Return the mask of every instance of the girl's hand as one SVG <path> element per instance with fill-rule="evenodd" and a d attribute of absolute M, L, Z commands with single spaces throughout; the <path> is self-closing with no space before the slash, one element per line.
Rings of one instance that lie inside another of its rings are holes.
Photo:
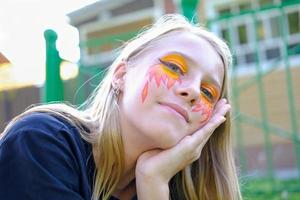
<path fill-rule="evenodd" d="M 230 109 L 230 105 L 226 103 L 226 99 L 221 99 L 216 105 L 213 114 L 208 123 L 204 125 L 201 129 L 197 130 L 194 134 L 186 136 L 177 144 L 173 147 L 169 149 L 165 150 L 157 149 L 148 151 L 142 154 L 138 159 L 136 167 L 136 179 L 137 183 L 145 181 L 152 185 L 159 184 L 163 185 L 164 188 L 166 188 L 169 181 L 174 175 L 184 168 L 189 165 L 200 157 L 202 149 L 216 128 L 220 125 L 226 120 L 224 116 Z"/>

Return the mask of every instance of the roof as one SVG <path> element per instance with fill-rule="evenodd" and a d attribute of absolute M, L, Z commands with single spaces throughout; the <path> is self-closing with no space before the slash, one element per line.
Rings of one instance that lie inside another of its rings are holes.
<path fill-rule="evenodd" d="M 0 65 L 3 64 L 10 63 L 10 62 L 0 51 Z"/>
<path fill-rule="evenodd" d="M 84 22 L 89 21 L 92 19 L 98 18 L 99 15 L 109 9 L 128 2 L 133 1 L 131 0 L 120 0 L 116 1 L 108 0 L 100 0 L 96 2 L 86 6 L 82 8 L 72 12 L 66 15 L 68 16 L 70 20 L 70 24 L 74 26 L 77 26 L 84 23 Z"/>

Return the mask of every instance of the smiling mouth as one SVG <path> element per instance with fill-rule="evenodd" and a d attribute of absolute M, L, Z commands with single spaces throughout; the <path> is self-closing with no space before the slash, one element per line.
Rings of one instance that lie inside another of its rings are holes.
<path fill-rule="evenodd" d="M 177 104 L 169 103 L 159 103 L 160 105 L 165 106 L 171 109 L 183 117 L 188 124 L 189 122 L 189 117 L 187 111 L 178 105 Z"/>

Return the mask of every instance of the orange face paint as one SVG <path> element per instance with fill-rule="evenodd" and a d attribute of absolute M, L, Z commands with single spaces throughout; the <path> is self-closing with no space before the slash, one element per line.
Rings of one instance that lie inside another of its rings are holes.
<path fill-rule="evenodd" d="M 213 103 L 218 99 L 218 93 L 216 87 L 211 84 L 209 84 L 205 83 L 201 85 L 201 88 L 203 95 L 208 102 Z M 208 96 L 209 95 L 202 91 L 205 90 L 207 91 L 205 92 L 209 92 L 210 95 Z"/>
<path fill-rule="evenodd" d="M 148 94 L 148 80 L 145 84 L 145 85 L 142 91 L 142 102 L 144 102 Z"/>
<path fill-rule="evenodd" d="M 148 88 L 149 82 L 150 82 L 154 79 L 157 86 L 158 87 L 160 87 L 161 82 L 162 83 L 169 89 L 176 83 L 177 83 L 181 84 L 181 80 L 180 76 L 183 75 L 180 73 L 186 73 L 187 71 L 187 66 L 185 60 L 182 55 L 176 54 L 172 54 L 165 56 L 159 60 L 163 63 L 154 66 L 149 69 L 148 76 L 149 78 L 145 84 L 143 88 L 141 98 L 142 96 L 142 102 L 144 102 L 148 94 Z"/>
<path fill-rule="evenodd" d="M 161 60 L 165 62 L 169 62 L 177 65 L 182 71 L 182 72 L 186 73 L 187 71 L 187 65 L 185 60 L 183 56 L 178 54 L 171 54 L 169 55 L 168 55 L 162 58 Z"/>
<path fill-rule="evenodd" d="M 202 83 L 201 89 L 202 91 L 199 98 L 200 98 L 200 102 L 196 104 L 192 110 L 194 112 L 201 112 L 202 114 L 200 121 L 200 123 L 204 123 L 205 122 L 211 117 L 213 109 L 214 103 L 218 98 L 218 94 L 217 90 L 214 86 L 210 84 L 204 83 L 203 85 Z M 202 90 L 207 90 L 205 91 L 209 93 L 202 92 L 204 91 Z"/>

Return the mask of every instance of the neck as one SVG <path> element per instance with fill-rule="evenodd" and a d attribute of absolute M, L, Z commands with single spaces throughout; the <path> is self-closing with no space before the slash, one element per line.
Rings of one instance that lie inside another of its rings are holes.
<path fill-rule="evenodd" d="M 135 169 L 137 160 L 140 155 L 144 152 L 151 149 L 151 146 L 144 136 L 138 131 L 121 115 L 121 131 L 124 150 L 124 158 L 125 164 L 123 174 L 121 178 L 113 195 L 120 199 L 129 200 L 133 198 L 136 193 L 135 176 Z"/>
<path fill-rule="evenodd" d="M 133 126 L 121 115 L 120 117 L 121 119 L 121 123 L 122 137 L 124 149 L 125 163 L 124 172 L 119 184 L 119 188 L 123 188 L 127 186 L 135 177 L 135 168 L 138 157 L 144 152 L 153 148 L 149 142 L 144 136 L 144 134 L 142 134 Z"/>
<path fill-rule="evenodd" d="M 136 162 L 139 156 L 144 152 L 153 148 L 149 143 L 145 137 L 125 120 L 121 117 L 121 131 L 124 150 L 124 160 L 125 164 L 123 173 L 115 191 L 114 196 L 118 197 L 123 196 L 124 192 L 125 192 L 127 196 L 129 191 L 133 196 L 135 193 L 135 170 Z M 98 150 L 97 152 L 96 146 L 93 146 L 93 154 L 96 165 L 97 165 L 97 161 L 99 157 Z"/>

